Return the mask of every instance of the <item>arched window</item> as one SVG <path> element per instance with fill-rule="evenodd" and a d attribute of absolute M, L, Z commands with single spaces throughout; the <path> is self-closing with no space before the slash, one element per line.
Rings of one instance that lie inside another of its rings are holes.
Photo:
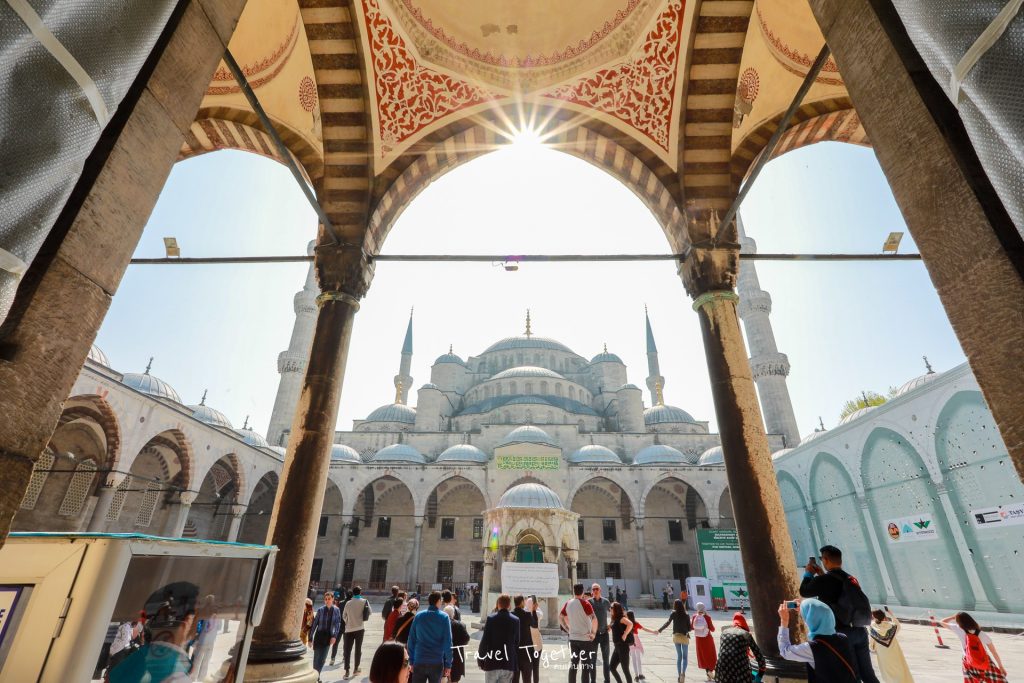
<path fill-rule="evenodd" d="M 548 385 L 546 381 L 541 381 L 540 384 L 540 394 L 545 395 L 548 393 Z"/>
<path fill-rule="evenodd" d="M 576 396 L 576 392 L 574 387 L 570 386 L 568 390 L 569 396 L 570 399 L 575 400 Z"/>
<path fill-rule="evenodd" d="M 503 390 L 502 391 L 502 386 L 500 384 L 496 384 L 498 385 L 495 385 L 495 395 L 498 396 L 502 396 Z"/>
<path fill-rule="evenodd" d="M 534 365 L 536 366 L 540 366 L 541 362 L 541 357 L 539 353 L 535 353 L 534 356 Z"/>
<path fill-rule="evenodd" d="M 20 508 L 32 511 L 35 507 L 44 485 L 55 460 L 53 453 L 46 449 L 34 465 L 32 474 L 25 494 L 22 500 Z"/>
<path fill-rule="evenodd" d="M 555 386 L 555 395 L 559 397 L 563 396 L 562 390 L 562 386 L 560 383 L 556 383 Z"/>
<path fill-rule="evenodd" d="M 72 478 L 58 512 L 59 516 L 77 517 L 80 513 L 90 491 L 97 467 L 95 462 L 91 460 L 86 460 L 78 465 Z"/>
<path fill-rule="evenodd" d="M 516 356 L 518 364 L 521 366 L 525 363 L 525 357 L 524 353 L 520 352 L 516 355 Z"/>
<path fill-rule="evenodd" d="M 528 394 L 532 394 L 533 392 L 533 386 L 532 382 L 526 382 L 525 385 L 525 393 Z"/>
<path fill-rule="evenodd" d="M 505 411 L 503 415 L 503 420 L 505 424 L 511 424 L 511 415 L 509 411 Z"/>
<path fill-rule="evenodd" d="M 514 382 L 510 382 L 509 387 L 509 391 L 510 395 L 515 395 L 517 392 L 517 383 L 513 381 Z"/>

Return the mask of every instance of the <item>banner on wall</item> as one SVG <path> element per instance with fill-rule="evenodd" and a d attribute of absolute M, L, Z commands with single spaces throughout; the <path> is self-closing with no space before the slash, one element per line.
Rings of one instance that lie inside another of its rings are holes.
<path fill-rule="evenodd" d="M 713 587 L 721 587 L 728 583 L 745 584 L 745 580 L 737 533 L 736 529 L 697 529 L 697 538 L 701 564 L 704 575 L 711 583 Z"/>
<path fill-rule="evenodd" d="M 993 528 L 1002 526 L 1019 525 L 1024 524 L 1024 503 L 1015 503 L 1013 504 L 971 510 L 971 514 L 975 528 Z"/>
<path fill-rule="evenodd" d="M 938 538 L 938 534 L 933 516 L 928 513 L 899 518 L 891 518 L 884 521 L 884 531 L 890 543 L 903 543 L 921 541 L 934 540 Z"/>
<path fill-rule="evenodd" d="M 539 598 L 558 597 L 559 593 L 558 565 L 554 563 L 519 563 L 506 561 L 501 564 L 501 584 L 502 592 L 511 595 L 519 594 L 526 595 L 534 595 Z"/>

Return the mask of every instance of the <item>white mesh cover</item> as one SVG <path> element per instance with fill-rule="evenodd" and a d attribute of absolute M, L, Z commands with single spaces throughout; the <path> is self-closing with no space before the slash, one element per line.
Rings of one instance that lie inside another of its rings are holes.
<path fill-rule="evenodd" d="M 150 527 L 152 520 L 160 494 L 160 485 L 155 483 L 150 483 L 147 487 L 139 507 L 135 522 L 135 526 L 144 527 Z"/>
<path fill-rule="evenodd" d="M 55 460 L 54 455 L 49 451 L 44 451 L 44 453 L 39 457 L 34 465 L 32 474 L 25 494 L 20 507 L 27 510 L 33 510 L 36 505 Z"/>
<path fill-rule="evenodd" d="M 28 25 L 7 2 L 0 2 L 0 100 L 3 110 L 0 119 L 0 149 L 4 149 L 0 166 L 0 248 L 30 264 L 82 172 L 83 164 L 102 133 L 95 114 L 80 85 L 32 33 Z M 176 4 L 176 0 L 27 0 L 41 21 L 93 80 L 109 112 L 115 111 L 147 58 Z M 20 277 L 0 268 L 0 323 L 7 316 Z"/>
<path fill-rule="evenodd" d="M 127 491 L 131 484 L 132 480 L 132 475 L 126 475 L 124 479 L 114 492 L 110 508 L 107 514 L 106 521 L 111 522 L 116 521 L 119 517 L 127 496 Z"/>
<path fill-rule="evenodd" d="M 75 473 L 72 477 L 65 495 L 58 512 L 59 516 L 77 517 L 81 512 L 90 491 L 97 467 L 93 460 L 86 460 L 77 466 Z"/>

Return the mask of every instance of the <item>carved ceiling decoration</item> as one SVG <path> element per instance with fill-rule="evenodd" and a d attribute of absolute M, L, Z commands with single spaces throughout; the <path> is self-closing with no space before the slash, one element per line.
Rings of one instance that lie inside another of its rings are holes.
<path fill-rule="evenodd" d="M 286 64 L 298 41 L 300 25 L 300 16 L 296 9 L 289 32 L 270 53 L 248 62 L 240 64 L 243 73 L 251 86 L 255 89 L 268 83 L 278 75 Z M 221 62 L 214 74 L 211 85 L 207 89 L 206 95 L 221 95 L 239 93 L 241 90 L 225 63 Z M 236 61 L 240 58 L 236 55 Z"/>
<path fill-rule="evenodd" d="M 769 47 L 770 53 L 786 70 L 802 79 L 806 76 L 824 42 L 824 38 L 810 14 L 809 6 L 797 7 L 789 2 L 780 4 L 777 0 L 759 1 L 755 8 L 759 29 Z M 843 82 L 836 63 L 830 55 L 815 82 L 827 85 L 842 86 Z"/>

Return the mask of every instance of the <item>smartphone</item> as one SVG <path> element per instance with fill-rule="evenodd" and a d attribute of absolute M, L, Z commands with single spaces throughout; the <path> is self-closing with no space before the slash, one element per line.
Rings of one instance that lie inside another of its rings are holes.
<path fill-rule="evenodd" d="M 797 609 L 798 605 L 797 602 L 793 601 L 787 601 L 786 604 L 786 608 L 792 610 Z"/>
<path fill-rule="evenodd" d="M 809 564 L 813 564 L 811 565 L 817 564 L 816 559 L 816 557 L 812 556 L 810 556 L 809 559 Z"/>

